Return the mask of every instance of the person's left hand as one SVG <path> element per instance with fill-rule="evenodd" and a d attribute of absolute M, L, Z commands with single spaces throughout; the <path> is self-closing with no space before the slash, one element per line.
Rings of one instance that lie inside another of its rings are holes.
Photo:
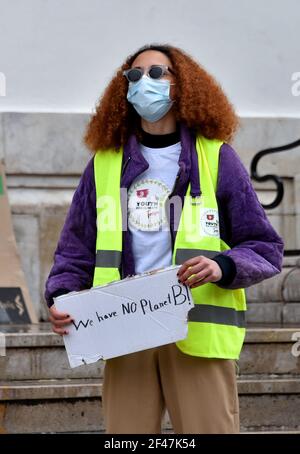
<path fill-rule="evenodd" d="M 179 281 L 183 284 L 187 285 L 191 288 L 194 288 L 209 282 L 215 282 L 221 279 L 222 275 L 222 271 L 218 263 L 204 256 L 197 256 L 190 259 L 183 263 L 177 274 Z"/>

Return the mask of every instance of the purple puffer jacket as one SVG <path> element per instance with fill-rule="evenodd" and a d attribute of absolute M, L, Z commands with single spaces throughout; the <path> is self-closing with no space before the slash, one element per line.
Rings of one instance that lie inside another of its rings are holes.
<path fill-rule="evenodd" d="M 220 151 L 217 193 L 221 238 L 232 248 L 219 254 L 214 259 L 220 266 L 223 273 L 228 275 L 215 284 L 227 289 L 245 288 L 277 274 L 281 271 L 284 245 L 283 241 L 270 224 L 253 188 L 249 175 L 236 152 L 227 144 L 223 144 Z M 96 227 L 96 198 L 93 161 L 92 157 L 83 173 L 73 198 L 54 256 L 54 263 L 46 283 L 45 299 L 49 307 L 53 304 L 53 297 L 71 291 L 78 291 L 92 286 L 95 263 Z M 192 133 L 182 125 L 180 133 L 182 149 L 179 159 L 179 172 L 173 195 L 179 195 L 183 199 L 190 181 L 192 195 L 200 195 L 200 186 L 197 157 Z M 136 177 L 147 169 L 148 164 L 140 152 L 137 139 L 133 135 L 124 148 L 121 187 L 128 188 Z M 130 231 L 123 231 L 122 277 L 134 274 L 135 270 Z M 173 240 L 176 236 L 176 221 L 170 216 L 170 228 Z"/>

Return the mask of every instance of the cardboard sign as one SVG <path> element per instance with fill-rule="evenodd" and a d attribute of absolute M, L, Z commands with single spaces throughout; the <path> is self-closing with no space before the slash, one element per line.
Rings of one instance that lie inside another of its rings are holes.
<path fill-rule="evenodd" d="M 189 287 L 182 285 L 178 283 L 177 272 L 180 266 L 172 266 L 164 269 L 131 277 L 102 286 L 79 292 L 74 292 L 54 298 L 56 309 L 62 312 L 66 312 L 74 318 L 74 323 L 68 328 L 69 334 L 64 336 L 64 341 L 71 367 L 92 363 L 102 359 L 107 359 L 175 342 L 187 337 L 187 320 L 188 312 L 194 305 Z"/>
<path fill-rule="evenodd" d="M 12 225 L 10 209 L 6 189 L 4 166 L 0 161 L 0 256 L 0 324 L 21 323 L 23 324 L 32 322 L 37 323 L 37 317 L 31 302 L 28 289 L 18 253 Z"/>

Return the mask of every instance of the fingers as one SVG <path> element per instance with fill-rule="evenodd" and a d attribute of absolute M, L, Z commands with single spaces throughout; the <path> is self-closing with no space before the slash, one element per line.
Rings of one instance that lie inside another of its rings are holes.
<path fill-rule="evenodd" d="M 198 273 L 203 270 L 207 267 L 207 263 L 201 261 L 186 269 L 186 271 L 181 274 L 178 275 L 178 279 L 183 283 L 191 276 Z"/>
<path fill-rule="evenodd" d="M 61 320 L 65 319 L 69 317 L 70 317 L 70 315 L 66 313 L 59 312 L 55 307 L 54 305 L 52 306 L 51 306 L 49 310 L 51 315 L 52 315 L 54 319 Z"/>
<path fill-rule="evenodd" d="M 52 325 L 52 330 L 57 334 L 61 335 L 65 335 L 69 333 L 68 330 L 66 330 L 65 326 L 70 325 L 73 321 L 72 317 L 69 314 L 60 312 L 56 309 L 54 305 L 49 308 L 50 316 L 49 314 L 49 319 Z"/>
<path fill-rule="evenodd" d="M 205 278 L 206 279 L 212 278 L 212 273 L 208 270 L 206 269 L 200 273 L 195 274 L 195 275 L 188 279 L 185 283 L 185 285 L 188 285 L 189 287 L 193 287 L 192 286 L 200 281 L 201 281 L 201 284 Z"/>
<path fill-rule="evenodd" d="M 209 268 L 211 260 L 204 256 L 198 256 L 191 259 L 190 259 L 183 263 L 182 267 L 179 269 L 178 274 L 178 278 L 182 283 L 186 283 L 187 279 L 194 274 L 199 273 L 197 272 L 204 271 L 208 266 Z"/>
<path fill-rule="evenodd" d="M 187 269 L 191 266 L 195 265 L 200 262 L 202 262 L 202 258 L 203 259 L 207 258 L 203 256 L 196 256 L 184 262 L 178 272 L 178 277 L 179 277 L 184 273 L 185 273 Z"/>
<path fill-rule="evenodd" d="M 64 324 L 58 324 L 57 320 L 56 322 L 51 320 L 52 325 L 52 329 L 56 334 L 63 335 L 69 334 L 69 332 L 66 328 Z"/>
<path fill-rule="evenodd" d="M 179 282 L 183 284 L 191 287 L 195 287 L 203 284 L 209 282 L 217 282 L 222 276 L 222 271 L 219 265 L 215 261 L 208 258 L 204 256 L 197 256 L 184 262 L 182 266 L 177 273 Z"/>
<path fill-rule="evenodd" d="M 202 279 L 197 281 L 192 285 L 190 285 L 190 288 L 195 288 L 200 286 L 206 283 L 211 282 L 212 282 L 211 279 L 211 275 L 208 276 Z"/>
<path fill-rule="evenodd" d="M 66 330 L 62 328 L 58 328 L 54 326 L 56 325 L 52 325 L 52 329 L 54 333 L 61 335 L 61 336 L 69 334 L 69 331 Z"/>
<path fill-rule="evenodd" d="M 61 320 L 62 319 L 57 319 L 50 315 L 49 318 L 50 322 L 58 327 L 62 327 L 71 323 L 72 323 L 73 319 L 69 316 L 68 318 Z"/>
<path fill-rule="evenodd" d="M 60 320 L 56 320 L 52 317 L 50 315 L 50 320 L 52 324 L 52 328 L 55 333 L 60 335 L 64 335 L 69 334 L 69 332 L 66 328 L 66 325 L 68 325 L 74 321 L 70 318 L 65 321 Z"/>

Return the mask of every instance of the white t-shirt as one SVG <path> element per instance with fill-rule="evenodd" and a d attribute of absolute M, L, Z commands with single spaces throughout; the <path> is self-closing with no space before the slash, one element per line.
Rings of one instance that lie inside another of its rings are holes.
<path fill-rule="evenodd" d="M 141 152 L 149 165 L 148 169 L 136 178 L 131 185 L 128 191 L 128 227 L 132 234 L 132 245 L 135 262 L 135 272 L 139 273 L 171 265 L 172 261 L 172 249 L 171 236 L 169 226 L 165 212 L 165 201 L 172 190 L 179 167 L 178 162 L 181 149 L 181 142 L 162 148 L 152 148 L 141 145 Z"/>

